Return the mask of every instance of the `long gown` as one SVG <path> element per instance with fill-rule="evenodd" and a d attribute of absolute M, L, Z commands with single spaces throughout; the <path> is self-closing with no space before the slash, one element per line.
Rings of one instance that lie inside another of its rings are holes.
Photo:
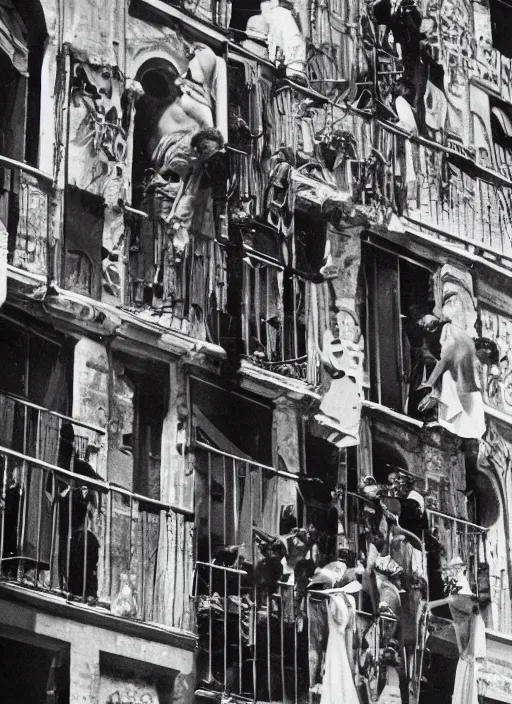
<path fill-rule="evenodd" d="M 351 595 L 344 593 L 331 595 L 327 609 L 329 629 L 329 635 L 325 658 L 325 667 L 322 685 L 321 704 L 360 704 L 354 682 L 351 664 L 353 632 L 355 625 L 355 615 L 356 611 L 355 600 Z"/>
<path fill-rule="evenodd" d="M 386 671 L 386 683 L 380 695 L 379 696 L 377 704 L 402 704 L 400 689 L 399 675 L 395 667 L 391 666 L 387 666 Z"/>
<path fill-rule="evenodd" d="M 477 683 L 479 662 L 486 658 L 486 647 L 485 624 L 479 611 L 475 606 L 471 597 L 458 594 L 450 597 L 450 605 L 459 651 L 459 658 L 457 666 L 452 700 L 452 704 L 478 704 L 478 688 Z"/>

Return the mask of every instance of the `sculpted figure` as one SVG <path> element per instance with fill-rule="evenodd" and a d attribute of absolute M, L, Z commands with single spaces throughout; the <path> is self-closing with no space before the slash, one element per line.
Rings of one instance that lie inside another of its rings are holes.
<path fill-rule="evenodd" d="M 195 44 L 193 57 L 185 74 L 174 81 L 179 93 L 178 97 L 158 107 L 153 117 L 151 135 L 148 141 L 148 150 L 156 173 L 148 186 L 157 188 L 160 199 L 159 217 L 171 228 L 169 232 L 174 249 L 174 256 L 178 262 L 189 241 L 189 232 L 196 214 L 211 214 L 212 208 L 209 198 L 209 190 L 202 187 L 205 165 L 215 153 L 221 151 L 224 145 L 222 136 L 214 127 L 214 100 L 216 88 L 216 77 L 217 57 L 210 48 L 202 44 Z M 202 203 L 197 201 L 201 195 Z"/>
<path fill-rule="evenodd" d="M 275 63 L 284 63 L 287 77 L 295 81 L 306 82 L 305 70 L 306 58 L 306 43 L 292 11 L 293 5 L 285 0 L 269 0 L 260 4 L 261 15 L 249 19 L 246 30 L 249 37 L 267 40 L 269 59 Z"/>
<path fill-rule="evenodd" d="M 430 393 L 418 406 L 420 413 L 437 404 L 439 409 L 439 423 L 460 437 L 478 439 L 486 432 L 484 406 L 480 386 L 477 357 L 474 339 L 476 335 L 475 325 L 476 313 L 469 280 L 465 280 L 463 274 L 458 280 L 446 265 L 444 273 L 442 291 L 442 318 L 448 322 L 444 325 L 440 338 L 441 352 L 440 359 L 426 382 L 420 388 L 430 389 Z"/>
<path fill-rule="evenodd" d="M 320 405 L 321 414 L 315 416 L 318 421 L 338 428 L 345 438 L 340 440 L 341 445 L 357 444 L 360 416 L 362 381 L 362 370 L 364 347 L 364 341 L 353 313 L 345 309 L 340 309 L 336 315 L 336 337 L 329 329 L 324 332 L 322 349 L 318 351 L 322 361 L 332 378 L 331 384 Z"/>
<path fill-rule="evenodd" d="M 201 44 L 195 44 L 195 53 L 190 62 L 186 73 L 175 81 L 181 93 L 178 98 L 163 108 L 159 115 L 154 132 L 149 139 L 148 148 L 156 171 L 165 178 L 175 174 L 182 179 L 186 174 L 194 157 L 190 144 L 193 135 L 203 129 L 214 127 L 213 110 L 213 97 L 215 93 L 216 69 L 216 56 L 210 48 Z"/>

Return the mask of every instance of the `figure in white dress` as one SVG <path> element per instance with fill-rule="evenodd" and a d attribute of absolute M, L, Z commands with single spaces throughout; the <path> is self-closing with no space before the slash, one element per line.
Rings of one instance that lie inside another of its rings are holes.
<path fill-rule="evenodd" d="M 322 684 L 321 704 L 360 704 L 353 676 L 354 665 L 353 658 L 353 634 L 355 626 L 356 607 L 354 598 L 351 594 L 340 592 L 331 596 L 327 607 L 329 628 L 329 635 L 325 658 L 325 669 Z"/>

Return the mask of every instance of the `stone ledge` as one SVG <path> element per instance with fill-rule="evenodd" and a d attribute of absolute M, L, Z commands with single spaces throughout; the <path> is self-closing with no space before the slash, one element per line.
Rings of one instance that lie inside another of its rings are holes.
<path fill-rule="evenodd" d="M 195 651 L 197 644 L 197 636 L 190 632 L 146 622 L 122 618 L 100 609 L 75 602 L 69 603 L 63 597 L 13 584 L 0 583 L 0 598 L 13 603 L 17 603 L 54 616 L 141 639 L 172 646 L 189 651 Z"/>

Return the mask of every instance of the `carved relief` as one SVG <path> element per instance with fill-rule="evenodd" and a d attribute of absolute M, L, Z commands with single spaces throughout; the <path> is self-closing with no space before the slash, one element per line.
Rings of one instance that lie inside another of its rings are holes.
<path fill-rule="evenodd" d="M 512 415 L 512 319 L 483 307 L 481 311 L 482 331 L 482 336 L 496 343 L 498 350 L 498 359 L 488 364 L 483 365 L 482 373 L 483 391 L 485 402 L 491 406 Z"/>
<path fill-rule="evenodd" d="M 473 64 L 474 72 L 480 80 L 496 90 L 501 90 L 501 57 L 498 51 L 493 47 L 492 38 L 491 25 L 488 6 L 485 3 L 473 2 L 474 16 L 475 59 Z"/>
<path fill-rule="evenodd" d="M 493 508 L 499 512 L 498 520 L 494 521 L 487 534 L 487 558 L 489 565 L 491 600 L 493 604 L 494 616 L 498 617 L 497 608 L 501 624 L 510 624 L 510 605 L 509 586 L 511 563 L 509 532 L 509 524 L 510 518 L 508 509 L 512 493 L 512 446 L 495 423 L 491 420 L 487 433 L 480 442 L 478 456 L 478 468 L 494 479 L 494 483 L 498 491 L 498 502 L 494 496 Z M 494 627 L 500 629 L 500 624 L 496 621 Z"/>
<path fill-rule="evenodd" d="M 37 274 L 45 273 L 47 269 L 47 257 L 49 222 L 50 215 L 48 206 L 49 194 L 43 190 L 37 180 L 23 171 L 20 178 L 19 204 L 20 212 L 16 236 L 16 243 L 12 262 L 15 266 Z"/>
<path fill-rule="evenodd" d="M 444 85 L 448 103 L 448 117 L 450 134 L 457 139 L 463 139 L 468 133 L 465 128 L 468 79 L 473 53 L 473 37 L 471 27 L 471 19 L 472 11 L 471 4 L 466 0 L 441 0 L 439 17 L 440 21 L 441 54 L 445 75 Z"/>
<path fill-rule="evenodd" d="M 444 319 L 456 325 L 467 333 L 472 338 L 476 337 L 475 323 L 477 318 L 476 309 L 476 304 L 473 291 L 473 281 L 469 271 L 447 263 L 438 272 L 436 276 L 435 288 L 436 312 Z"/>
<path fill-rule="evenodd" d="M 174 95 L 154 106 L 154 114 L 147 146 L 156 173 L 148 182 L 146 190 L 158 192 L 160 209 L 157 215 L 166 224 L 168 233 L 178 259 L 188 245 L 190 230 L 194 226 L 205 235 L 213 236 L 212 202 L 210 188 L 205 188 L 204 177 L 207 162 L 210 169 L 217 167 L 214 180 L 225 184 L 227 173 L 222 171 L 224 139 L 214 127 L 214 117 L 213 110 L 217 71 L 217 58 L 211 48 L 197 43 L 186 73 L 174 81 L 178 96 Z M 197 222 L 199 215 L 204 221 L 205 213 L 210 213 L 210 224 L 206 228 Z"/>
<path fill-rule="evenodd" d="M 119 305 L 123 288 L 125 236 L 123 211 L 122 207 L 125 200 L 127 183 L 126 176 L 127 136 L 123 125 L 121 99 L 123 88 L 123 79 L 118 71 L 105 67 L 97 67 L 77 61 L 73 66 L 70 102 L 70 128 L 68 164 L 68 179 L 70 184 L 103 198 L 104 203 L 102 249 L 102 299 Z"/>
<path fill-rule="evenodd" d="M 130 704 L 158 704 L 160 701 L 156 684 L 151 680 L 122 678 L 118 676 L 112 675 L 100 674 L 100 685 L 99 702 L 102 704 L 124 704 L 130 702 Z"/>

